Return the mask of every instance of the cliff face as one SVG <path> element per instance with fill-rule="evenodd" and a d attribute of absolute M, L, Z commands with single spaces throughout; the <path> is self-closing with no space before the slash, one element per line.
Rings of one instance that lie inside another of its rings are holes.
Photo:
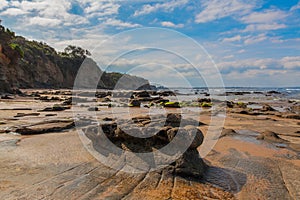
<path fill-rule="evenodd" d="M 142 87 L 144 89 L 150 88 L 149 82 L 143 78 L 117 73 L 107 73 L 102 71 L 93 60 L 83 55 L 74 55 L 63 53 L 59 53 L 53 48 L 44 43 L 33 41 L 29 41 L 20 36 L 15 36 L 15 33 L 1 26 L 0 27 L 0 92 L 13 92 L 14 89 L 41 88 L 50 88 L 54 89 L 65 88 L 72 88 L 78 71 L 83 62 L 88 65 L 88 68 L 84 71 L 86 80 L 80 82 L 83 87 L 89 87 L 90 82 L 96 82 L 101 75 L 101 80 L 99 81 L 98 88 L 109 89 L 113 89 L 121 77 L 126 77 L 126 82 L 122 81 L 123 89 L 136 89 Z"/>

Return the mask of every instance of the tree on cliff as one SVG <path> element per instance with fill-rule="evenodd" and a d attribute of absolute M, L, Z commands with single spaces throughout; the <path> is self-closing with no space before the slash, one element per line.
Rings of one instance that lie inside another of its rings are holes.
<path fill-rule="evenodd" d="M 73 57 L 77 57 L 84 58 L 87 56 L 91 56 L 91 53 L 87 50 L 83 49 L 83 48 L 71 45 L 70 45 L 65 48 L 63 53 L 61 54 Z"/>

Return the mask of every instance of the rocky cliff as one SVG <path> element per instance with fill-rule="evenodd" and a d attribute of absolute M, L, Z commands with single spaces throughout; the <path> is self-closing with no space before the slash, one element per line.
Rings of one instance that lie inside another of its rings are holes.
<path fill-rule="evenodd" d="M 0 25 L 0 92 L 13 92 L 18 89 L 37 88 L 50 88 L 54 89 L 65 88 L 72 88 L 78 71 L 83 62 L 88 65 L 85 72 L 85 80 L 80 82 L 83 87 L 88 87 L 91 81 L 92 82 L 98 81 L 99 77 L 102 77 L 98 84 L 98 88 L 109 89 L 113 89 L 120 79 L 126 80 L 126 84 L 124 85 L 124 89 L 137 89 L 141 87 L 144 89 L 150 88 L 149 82 L 143 78 L 117 73 L 111 73 L 103 72 L 92 59 L 87 57 L 85 54 L 58 52 L 55 49 L 44 43 L 35 41 L 30 41 L 20 36 L 15 36 L 15 33 Z"/>

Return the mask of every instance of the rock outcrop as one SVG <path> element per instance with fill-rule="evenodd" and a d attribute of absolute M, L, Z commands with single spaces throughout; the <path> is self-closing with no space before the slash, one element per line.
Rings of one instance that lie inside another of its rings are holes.
<path fill-rule="evenodd" d="M 103 72 L 92 59 L 84 55 L 75 55 L 58 52 L 53 48 L 42 42 L 30 41 L 20 36 L 15 36 L 15 33 L 7 29 L 0 25 L 0 93 L 13 93 L 14 89 L 43 88 L 50 88 L 54 89 L 65 88 L 73 88 L 74 82 L 80 68 L 84 65 L 84 76 L 77 87 L 88 88 L 95 85 L 95 87 L 106 89 L 113 89 L 117 84 L 119 89 L 127 87 L 123 89 L 137 89 L 141 88 L 146 89 L 150 89 L 150 85 L 148 81 L 142 78 L 125 74 L 117 73 L 111 73 Z M 118 83 L 121 79 L 121 82 L 127 84 L 119 84 Z"/>
<path fill-rule="evenodd" d="M 136 153 L 150 153 L 163 148 L 168 145 L 173 141 L 175 141 L 176 145 L 172 150 L 178 151 L 181 155 L 174 162 L 170 163 L 174 173 L 184 176 L 201 178 L 207 166 L 200 157 L 197 148 L 202 144 L 204 137 L 200 129 L 196 126 L 197 122 L 192 120 L 185 120 L 178 114 L 168 114 L 165 120 L 157 116 L 153 118 L 151 124 L 151 119 L 147 116 L 141 116 L 128 120 L 121 120 L 106 122 L 99 126 L 91 126 L 83 130 L 86 136 L 91 140 L 94 150 L 101 154 L 106 154 L 109 149 L 109 142 L 105 142 L 104 137 L 106 137 L 116 146 L 121 150 Z M 134 166 L 138 163 L 142 166 L 148 166 L 150 171 L 152 164 L 152 160 L 148 160 L 137 156 L 138 158 L 134 160 Z M 156 163 L 164 163 L 164 156 L 156 158 Z M 163 153 L 169 154 L 171 152 L 168 151 Z M 133 158 L 125 158 L 125 160 L 129 160 Z M 115 156 L 120 156 L 117 152 Z M 182 147 L 187 144 L 186 148 Z M 125 163 L 130 165 L 131 163 Z M 182 126 L 179 127 L 180 123 Z"/>

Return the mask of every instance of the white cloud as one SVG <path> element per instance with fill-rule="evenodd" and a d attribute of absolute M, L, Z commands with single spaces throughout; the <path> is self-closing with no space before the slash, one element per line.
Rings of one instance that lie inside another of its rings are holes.
<path fill-rule="evenodd" d="M 117 4 L 109 1 L 89 1 L 88 6 L 87 5 L 84 9 L 84 12 L 89 15 L 87 16 L 89 17 L 99 16 L 97 17 L 105 16 L 114 15 L 118 14 L 120 6 L 120 5 Z"/>
<path fill-rule="evenodd" d="M 267 31 L 282 29 L 288 27 L 281 21 L 283 21 L 287 18 L 288 14 L 289 13 L 284 12 L 284 11 L 272 9 L 267 9 L 269 10 L 265 10 L 258 12 L 254 12 L 241 18 L 240 21 L 246 24 L 248 24 L 247 27 L 241 32 Z"/>
<path fill-rule="evenodd" d="M 261 42 L 268 39 L 268 37 L 264 34 L 260 34 L 256 36 L 246 36 L 244 42 L 244 44 L 248 45 L 256 43 Z"/>
<path fill-rule="evenodd" d="M 279 10 L 275 10 L 271 9 L 272 10 L 266 10 L 259 12 L 253 12 L 250 14 L 241 18 L 241 21 L 248 24 L 258 23 L 260 24 L 273 23 L 279 21 L 277 20 L 282 20 L 286 18 L 288 14 L 283 11 Z"/>
<path fill-rule="evenodd" d="M 299 9 L 300 9 L 300 2 L 299 0 L 298 4 L 297 4 L 290 9 L 292 11 Z"/>
<path fill-rule="evenodd" d="M 1 10 L 7 7 L 8 6 L 8 2 L 5 0 L 1 0 L 0 3 L 0 10 Z"/>
<path fill-rule="evenodd" d="M 244 30 L 241 31 L 243 32 L 247 32 L 262 31 L 275 30 L 282 29 L 288 27 L 284 24 L 281 24 L 273 23 L 271 24 L 251 24 L 247 26 Z"/>
<path fill-rule="evenodd" d="M 238 35 L 233 37 L 227 38 L 225 38 L 221 41 L 224 42 L 234 42 L 241 41 L 242 38 L 241 35 Z"/>
<path fill-rule="evenodd" d="M 226 55 L 228 56 L 224 56 L 223 59 L 230 59 L 234 58 L 234 55 Z"/>
<path fill-rule="evenodd" d="M 273 70 L 282 71 L 295 70 L 300 69 L 300 56 L 295 56 L 293 57 L 285 57 L 277 59 L 273 58 L 253 59 L 255 58 L 249 59 L 239 60 L 224 62 L 217 63 L 217 64 L 222 70 L 237 71 L 261 70 Z M 240 70 L 243 69 L 245 70 Z"/>
<path fill-rule="evenodd" d="M 174 24 L 173 22 L 167 21 L 163 21 L 165 22 L 161 22 L 161 25 L 165 27 L 178 28 L 183 28 L 184 26 L 184 24 Z"/>
<path fill-rule="evenodd" d="M 8 15 L 12 16 L 23 15 L 28 14 L 28 12 L 20 9 L 18 8 L 9 8 L 4 11 L 0 13 L 0 15 Z"/>
<path fill-rule="evenodd" d="M 68 13 L 71 8 L 72 4 L 70 0 L 55 0 L 47 1 L 43 0 L 31 1 L 24 0 L 22 1 L 12 1 L 10 4 L 12 7 L 1 13 L 7 15 L 25 15 L 23 21 L 27 21 L 31 25 L 35 25 L 46 26 L 48 25 L 53 26 L 61 24 L 67 26 L 79 24 L 84 24 L 88 22 L 88 20 L 81 16 Z M 32 19 L 37 19 L 37 22 L 36 22 Z M 42 24 L 43 21 L 47 24 Z"/>
<path fill-rule="evenodd" d="M 103 24 L 105 25 L 117 27 L 122 28 L 132 28 L 139 27 L 142 25 L 130 23 L 128 22 L 124 22 L 120 20 L 116 19 L 115 19 L 110 18 L 106 20 Z"/>
<path fill-rule="evenodd" d="M 229 16 L 242 16 L 246 14 L 250 13 L 255 6 L 256 1 L 251 1 L 231 0 L 226 0 L 228 1 L 220 0 L 209 0 L 211 1 L 201 0 L 202 4 L 204 8 L 196 17 L 195 22 L 198 23 L 204 23 L 212 21 L 223 18 Z"/>
<path fill-rule="evenodd" d="M 297 56 L 293 57 L 285 57 L 280 60 L 281 64 L 283 65 L 285 69 L 300 69 L 300 56 Z"/>
<path fill-rule="evenodd" d="M 37 25 L 47 27 L 53 27 L 57 26 L 61 24 L 61 20 L 57 19 L 46 18 L 38 17 L 33 17 L 29 19 L 29 25 Z"/>
<path fill-rule="evenodd" d="M 173 0 L 171 1 L 162 3 L 158 3 L 153 5 L 147 4 L 143 6 L 140 10 L 135 11 L 134 16 L 144 15 L 161 10 L 166 12 L 170 12 L 174 10 L 176 8 L 184 5 L 188 3 L 188 0 Z"/>
<path fill-rule="evenodd" d="M 266 34 L 261 34 L 257 35 L 248 35 L 244 36 L 238 35 L 231 37 L 227 38 L 223 38 L 222 41 L 222 42 L 227 43 L 242 42 L 246 45 L 250 45 L 256 43 L 261 42 L 265 40 L 269 39 Z"/>

